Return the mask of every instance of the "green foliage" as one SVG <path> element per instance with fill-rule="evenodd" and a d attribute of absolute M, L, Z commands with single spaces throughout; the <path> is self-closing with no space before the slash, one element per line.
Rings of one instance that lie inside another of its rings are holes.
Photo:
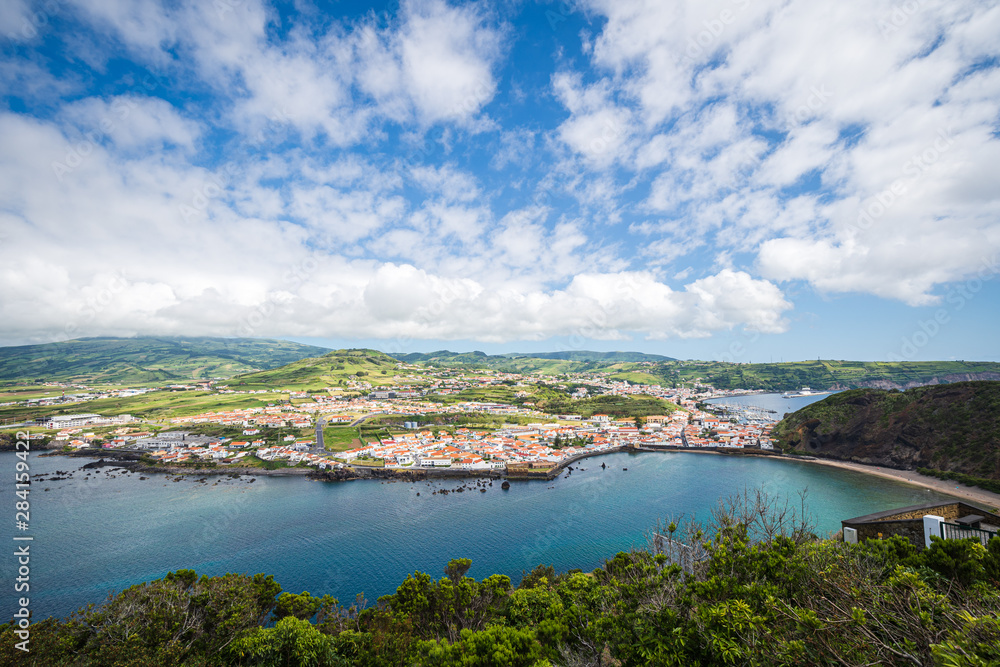
<path fill-rule="evenodd" d="M 1000 364 L 993 362 L 939 361 L 935 362 L 868 362 L 825 360 L 761 364 L 693 361 L 677 361 L 657 364 L 651 372 L 662 379 L 661 384 L 697 380 L 721 389 L 755 389 L 773 391 L 796 390 L 806 385 L 814 389 L 855 388 L 893 383 L 902 387 L 933 382 L 958 382 L 979 374 L 994 374 L 1000 371 Z"/>
<path fill-rule="evenodd" d="M 531 632 L 507 627 L 492 626 L 480 632 L 463 630 L 458 641 L 451 644 L 444 642 L 424 642 L 419 645 L 420 663 L 429 667 L 442 667 L 456 665 L 472 667 L 544 667 L 551 664 L 546 660 L 541 659 L 542 648 Z"/>
<path fill-rule="evenodd" d="M 917 472 L 921 474 L 947 480 L 953 480 L 965 485 L 974 487 L 978 487 L 994 493 L 1000 493 L 1000 481 L 978 477 L 954 471 L 945 471 L 928 468 L 918 468 Z"/>
<path fill-rule="evenodd" d="M 536 398 L 536 405 L 545 412 L 551 414 L 578 414 L 588 418 L 596 414 L 606 414 L 616 417 L 639 419 L 651 415 L 668 414 L 680 408 L 671 402 L 649 396 L 619 395 L 603 395 L 585 399 L 575 400 L 564 394 L 553 393 L 550 397 L 541 399 Z"/>
<path fill-rule="evenodd" d="M 273 613 L 273 617 L 276 621 L 288 617 L 293 617 L 300 620 L 310 620 L 322 609 L 328 611 L 338 603 L 335 599 L 328 595 L 321 597 L 315 597 L 304 591 L 298 595 L 285 592 L 278 597 Z"/>
<path fill-rule="evenodd" d="M 472 564 L 467 558 L 449 561 L 440 580 L 418 571 L 371 608 L 361 598 L 346 610 L 330 597 L 283 593 L 269 577 L 233 575 L 208 579 L 186 569 L 127 590 L 62 622 L 51 619 L 33 624 L 31 656 L 15 654 L 13 627 L 0 625 L 0 664 L 112 666 L 181 665 L 300 666 L 355 665 L 359 667 L 405 666 L 688 665 L 992 665 L 1000 662 L 1000 536 L 984 547 L 973 541 L 938 541 L 922 552 L 900 537 L 852 544 L 812 538 L 795 523 L 781 521 L 781 505 L 746 493 L 734 503 L 722 504 L 712 519 L 710 540 L 696 523 L 671 522 L 661 530 L 670 537 L 653 551 L 620 552 L 592 573 L 559 574 L 550 566 L 537 566 L 514 590 L 508 577 L 495 575 L 478 582 L 467 576 Z M 684 568 L 671 563 L 670 544 L 694 551 Z M 747 520 L 760 507 L 773 514 L 771 520 Z M 267 628 L 268 613 L 277 623 Z"/>
<path fill-rule="evenodd" d="M 136 338 L 90 338 L 47 344 L 0 348 L 0 379 L 43 378 L 47 381 L 58 380 L 136 384 L 163 382 L 181 382 L 199 378 L 227 377 L 257 369 L 276 368 L 303 358 L 325 354 L 326 349 L 287 341 L 193 337 L 140 337 Z"/>
<path fill-rule="evenodd" d="M 866 389 L 847 391 L 830 396 L 787 416 L 773 428 L 772 434 L 780 448 L 848 460 L 863 458 L 881 465 L 910 469 L 916 467 L 924 473 L 1000 491 L 1000 438 L 1000 382 L 980 381 L 920 387 L 903 392 Z"/>
<path fill-rule="evenodd" d="M 288 616 L 278 621 L 273 628 L 257 628 L 237 640 L 227 651 L 232 664 L 266 667 L 332 667 L 350 664 L 346 659 L 336 654 L 333 640 L 307 621 Z"/>

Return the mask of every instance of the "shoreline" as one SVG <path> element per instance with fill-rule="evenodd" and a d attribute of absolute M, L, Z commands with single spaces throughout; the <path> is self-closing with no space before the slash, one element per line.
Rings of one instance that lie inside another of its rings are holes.
<path fill-rule="evenodd" d="M 940 493 L 962 499 L 995 511 L 1000 508 L 1000 495 L 977 487 L 966 486 L 951 480 L 943 480 L 933 477 L 923 475 L 915 471 L 911 471 L 830 459 L 814 458 L 805 462 L 843 469 L 892 480 L 922 488 L 927 488 Z"/>
<path fill-rule="evenodd" d="M 140 461 L 134 452 L 121 450 L 83 451 L 70 453 L 53 451 L 47 452 L 45 456 L 66 456 L 70 458 L 87 458 L 104 460 L 106 466 L 130 468 L 133 472 L 157 473 L 171 475 L 235 475 L 289 477 L 299 477 L 319 481 L 385 480 L 398 477 L 402 479 L 463 478 L 492 478 L 549 481 L 557 477 L 569 466 L 585 458 L 594 458 L 621 452 L 684 453 L 755 457 L 807 463 L 839 468 L 932 490 L 942 494 L 971 502 L 995 511 L 1000 510 L 1000 495 L 983 489 L 923 475 L 915 471 L 897 469 L 853 462 L 807 456 L 790 456 L 779 452 L 742 450 L 721 448 L 694 448 L 674 447 L 626 449 L 622 446 L 600 452 L 578 454 L 536 475 L 510 475 L 505 472 L 476 470 L 429 468 L 350 468 L 349 470 L 323 471 L 310 468 L 287 467 L 270 470 L 256 467 L 208 468 L 187 468 L 180 466 L 151 466 Z"/>

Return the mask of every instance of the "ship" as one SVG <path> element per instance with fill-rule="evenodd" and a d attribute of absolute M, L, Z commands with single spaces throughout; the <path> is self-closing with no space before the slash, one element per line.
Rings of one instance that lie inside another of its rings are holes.
<path fill-rule="evenodd" d="M 813 396 L 829 394 L 831 392 L 823 391 L 814 391 L 809 387 L 802 387 L 799 391 L 793 392 L 786 392 L 782 394 L 782 398 L 787 399 L 808 396 Z"/>

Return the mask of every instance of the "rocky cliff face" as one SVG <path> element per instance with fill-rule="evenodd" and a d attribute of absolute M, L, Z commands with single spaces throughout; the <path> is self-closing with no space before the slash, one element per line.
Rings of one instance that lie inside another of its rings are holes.
<path fill-rule="evenodd" d="M 1000 382 L 961 382 L 916 388 L 903 392 L 874 389 L 858 389 L 834 395 L 788 416 L 775 427 L 774 433 L 779 446 L 786 450 L 825 457 L 904 469 L 923 467 L 954 471 L 985 478 L 1000 479 Z"/>
<path fill-rule="evenodd" d="M 831 386 L 829 390 L 840 391 L 852 388 L 873 388 L 887 390 L 903 391 L 924 386 L 933 386 L 963 382 L 984 381 L 1000 381 L 1000 373 L 985 372 L 983 373 L 968 373 L 946 374 L 939 377 L 935 377 L 927 381 L 915 381 L 903 383 L 899 383 L 888 380 L 872 380 L 866 381 L 862 380 L 852 384 L 851 387 L 838 383 Z"/>

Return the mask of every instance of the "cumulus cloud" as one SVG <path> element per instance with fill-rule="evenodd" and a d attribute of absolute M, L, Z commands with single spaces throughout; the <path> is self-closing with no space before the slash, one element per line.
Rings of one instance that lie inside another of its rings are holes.
<path fill-rule="evenodd" d="M 581 254 L 589 241 L 576 222 L 564 221 L 549 229 L 543 224 L 549 212 L 540 206 L 507 216 L 487 244 L 474 245 L 467 263 L 436 262 L 437 269 L 349 255 L 361 240 L 398 218 L 406 205 L 388 180 L 385 189 L 344 191 L 325 185 L 290 187 L 279 205 L 282 215 L 302 219 L 302 223 L 248 218 L 238 212 L 240 190 L 252 189 L 255 175 L 265 181 L 276 167 L 239 172 L 191 218 L 184 211 L 205 175 L 185 163 L 183 146 L 166 147 L 152 155 L 124 152 L 115 144 L 95 144 L 68 173 L 54 173 L 51 161 L 76 151 L 75 139 L 55 125 L 8 113 L 0 115 L 0 197 L 8 205 L 2 221 L 6 236 L 0 248 L 0 291 L 11 296 L 0 303 L 6 343 L 100 334 L 306 335 L 347 337 L 469 339 L 501 342 L 582 333 L 596 339 L 623 339 L 638 333 L 652 338 L 697 337 L 743 325 L 780 332 L 788 305 L 775 285 L 730 270 L 689 283 L 677 292 L 646 272 L 581 272 Z M 416 241 L 477 228 L 470 218 L 448 222 L 468 205 L 438 203 L 415 211 L 432 219 L 433 230 Z M 315 178 L 353 182 L 367 167 L 310 169 Z M 419 173 L 431 187 L 449 189 L 454 173 L 442 169 Z M 39 238 L 54 239 L 42 248 Z"/>
<path fill-rule="evenodd" d="M 194 333 L 510 341 L 570 334 L 602 339 L 702 337 L 740 327 L 776 334 L 788 328 L 789 294 L 804 283 L 826 293 L 866 293 L 916 306 L 934 303 L 946 284 L 974 274 L 1000 251 L 1000 132 L 999 6 L 969 1 L 874 2 L 590 0 L 581 4 L 591 25 L 530 73 L 512 55 L 526 36 L 506 22 L 524 8 L 428 0 L 404 0 L 395 15 L 323 16 L 282 11 L 262 0 L 233 3 L 74 0 L 59 11 L 81 40 L 40 54 L 10 56 L 0 74 L 14 100 L 0 116 L 0 283 L 5 341 L 18 342 L 100 333 Z M 19 0 L 0 9 L 0 25 L 18 25 L 30 7 Z"/>
<path fill-rule="evenodd" d="M 588 45 L 591 62 L 603 74 L 585 85 L 571 73 L 554 79 L 552 88 L 570 115 L 555 134 L 568 147 L 579 152 L 601 113 L 628 119 L 614 158 L 597 165 L 649 184 L 644 209 L 685 223 L 659 226 L 664 237 L 650 241 L 655 248 L 714 246 L 720 258 L 744 252 L 766 277 L 780 281 L 803 280 L 824 292 L 864 292 L 916 305 L 934 302 L 937 288 L 977 271 L 977 254 L 998 250 L 998 181 L 992 167 L 1000 150 L 997 42 L 984 39 L 984 30 L 1000 27 L 1000 6 L 977 3 L 854 1 L 826 4 L 797 0 L 764 3 L 729 0 L 669 3 L 592 0 L 588 8 L 608 20 Z"/>

